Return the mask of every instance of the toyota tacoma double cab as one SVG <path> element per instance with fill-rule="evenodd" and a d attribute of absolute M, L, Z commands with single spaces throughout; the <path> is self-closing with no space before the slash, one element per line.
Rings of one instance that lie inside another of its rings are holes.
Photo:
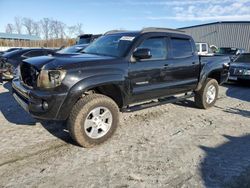
<path fill-rule="evenodd" d="M 106 141 L 115 131 L 119 122 L 119 112 L 128 112 L 185 99 L 190 97 L 194 97 L 196 105 L 200 108 L 206 109 L 214 105 L 218 95 L 219 85 L 228 79 L 228 70 L 230 61 L 228 57 L 201 57 L 197 55 L 195 44 L 191 37 L 178 30 L 159 28 L 146 28 L 140 31 L 114 31 L 108 32 L 95 41 L 82 51 L 82 54 L 44 56 L 25 59 L 19 66 L 12 84 L 14 97 L 21 106 L 35 118 L 47 120 L 61 120 L 67 122 L 69 133 L 78 144 L 84 147 L 91 147 Z"/>

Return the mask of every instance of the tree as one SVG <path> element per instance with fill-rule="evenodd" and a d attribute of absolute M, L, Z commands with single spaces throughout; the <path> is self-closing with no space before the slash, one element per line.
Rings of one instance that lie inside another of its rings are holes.
<path fill-rule="evenodd" d="M 28 18 L 23 18 L 23 26 L 26 28 L 27 34 L 32 35 L 33 29 L 33 25 L 34 21 L 32 19 Z"/>
<path fill-rule="evenodd" d="M 74 26 L 71 26 L 67 27 L 67 36 L 70 38 L 75 37 L 75 35 L 76 27 Z"/>
<path fill-rule="evenodd" d="M 82 28 L 82 24 L 80 23 L 77 24 L 72 26 L 69 26 L 67 29 L 68 33 L 67 31 L 68 35 L 68 37 L 71 37 L 69 38 L 74 37 L 75 37 L 84 33 Z"/>
<path fill-rule="evenodd" d="M 37 35 L 35 36 L 40 36 L 41 29 L 39 23 L 40 22 L 33 22 L 33 29 L 32 34 Z"/>
<path fill-rule="evenodd" d="M 18 34 L 22 34 L 22 18 L 18 17 L 15 17 L 14 21 L 15 23 L 15 29 Z"/>
<path fill-rule="evenodd" d="M 7 24 L 6 27 L 5 31 L 7 32 L 5 33 L 11 33 L 12 34 L 13 33 L 15 29 L 14 30 L 14 25 L 12 24 Z"/>
<path fill-rule="evenodd" d="M 41 29 L 41 30 L 44 36 L 45 40 L 48 40 L 49 39 L 50 27 L 50 22 L 51 22 L 49 18 L 44 18 L 40 21 Z"/>
<path fill-rule="evenodd" d="M 57 20 L 52 20 L 50 24 L 50 31 L 51 35 L 50 33 L 51 37 L 52 37 L 57 39 L 61 37 L 61 38 L 63 37 L 64 29 L 64 23 L 61 22 Z"/>
<path fill-rule="evenodd" d="M 83 34 L 84 33 L 82 28 L 83 26 L 83 24 L 81 23 L 77 23 L 76 26 L 76 34 L 77 36 Z"/>

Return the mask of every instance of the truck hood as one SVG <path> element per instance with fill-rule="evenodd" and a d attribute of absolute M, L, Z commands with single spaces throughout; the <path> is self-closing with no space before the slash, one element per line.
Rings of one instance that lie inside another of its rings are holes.
<path fill-rule="evenodd" d="M 86 66 L 101 62 L 106 62 L 115 59 L 115 57 L 98 55 L 90 54 L 57 54 L 53 56 L 42 56 L 26 59 L 23 61 L 30 64 L 37 68 L 39 71 L 43 66 L 43 68 L 48 69 L 66 69 L 71 68 L 82 67 L 84 63 Z"/>

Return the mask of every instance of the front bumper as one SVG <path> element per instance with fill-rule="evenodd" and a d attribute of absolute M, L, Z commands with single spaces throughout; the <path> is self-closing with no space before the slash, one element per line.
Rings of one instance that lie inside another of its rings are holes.
<path fill-rule="evenodd" d="M 59 114 L 63 112 L 62 111 L 61 107 L 67 95 L 66 93 L 59 93 L 51 91 L 46 91 L 34 90 L 30 89 L 27 87 L 22 85 L 18 79 L 14 79 L 12 82 L 12 90 L 13 96 L 15 99 L 24 110 L 31 114 L 34 118 L 38 119 L 49 120 L 65 120 L 63 116 Z"/>
<path fill-rule="evenodd" d="M 242 80 L 250 80 L 250 76 L 244 75 L 245 76 L 241 75 L 240 76 L 238 75 L 230 75 L 229 78 L 229 80 L 235 81 Z"/>

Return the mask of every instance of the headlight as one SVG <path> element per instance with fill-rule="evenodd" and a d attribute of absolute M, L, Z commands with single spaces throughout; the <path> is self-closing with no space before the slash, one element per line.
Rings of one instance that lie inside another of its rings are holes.
<path fill-rule="evenodd" d="M 250 75 L 250 70 L 245 70 L 244 73 L 244 75 Z"/>
<path fill-rule="evenodd" d="M 64 70 L 41 70 L 37 80 L 37 86 L 41 88 L 54 88 L 61 85 L 62 82 L 66 75 L 66 71 Z"/>
<path fill-rule="evenodd" d="M 3 77 L 6 79 L 12 79 L 13 78 L 15 69 L 13 65 L 7 62 L 6 62 L 2 65 L 4 72 L 3 73 Z"/>

